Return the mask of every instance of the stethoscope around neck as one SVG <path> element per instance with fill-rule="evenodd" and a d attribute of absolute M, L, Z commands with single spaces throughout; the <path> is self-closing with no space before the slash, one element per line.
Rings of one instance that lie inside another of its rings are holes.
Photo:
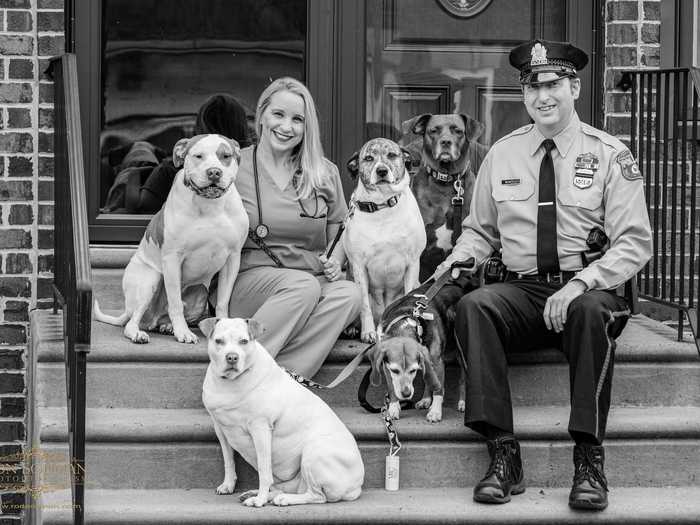
<path fill-rule="evenodd" d="M 266 238 L 270 232 L 270 228 L 264 223 L 263 218 L 261 201 L 260 196 L 260 188 L 257 161 L 257 144 L 253 151 L 253 170 L 256 194 L 256 198 L 258 214 L 258 224 L 255 229 L 255 233 L 262 239 Z M 304 218 L 319 219 L 327 217 L 326 213 L 319 214 L 319 206 L 317 190 L 314 188 L 313 192 L 314 194 L 315 208 L 313 214 L 309 214 L 301 201 L 298 197 L 297 202 L 301 210 L 300 217 Z M 293 179 L 293 186 L 297 192 L 296 182 Z M 300 174 L 301 170 L 299 168 L 294 175 Z"/>

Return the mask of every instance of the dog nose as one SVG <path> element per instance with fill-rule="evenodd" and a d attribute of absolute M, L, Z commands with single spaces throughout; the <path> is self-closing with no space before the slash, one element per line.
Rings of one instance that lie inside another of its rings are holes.
<path fill-rule="evenodd" d="M 214 182 L 218 182 L 221 179 L 222 173 L 221 169 L 217 168 L 211 168 L 207 169 L 206 173 L 209 179 Z"/>
<path fill-rule="evenodd" d="M 384 167 L 378 167 L 376 170 L 377 176 L 380 178 L 385 178 L 388 176 L 389 172 L 388 168 Z"/>
<path fill-rule="evenodd" d="M 401 394 L 403 397 L 405 399 L 411 396 L 412 392 L 411 393 L 411 388 L 408 386 L 404 387 L 403 387 L 401 391 Z"/>
<path fill-rule="evenodd" d="M 228 364 L 233 365 L 237 364 L 239 357 L 237 354 L 233 353 L 228 353 L 230 354 L 226 354 L 226 360 Z"/>
<path fill-rule="evenodd" d="M 452 143 L 453 142 L 449 139 L 441 139 L 440 142 L 441 145 L 444 146 L 450 146 Z"/>

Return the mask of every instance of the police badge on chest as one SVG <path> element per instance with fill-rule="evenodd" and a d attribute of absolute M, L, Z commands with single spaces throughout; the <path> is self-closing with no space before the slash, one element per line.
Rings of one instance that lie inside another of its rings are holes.
<path fill-rule="evenodd" d="M 595 173 L 598 169 L 599 165 L 599 159 L 594 153 L 585 153 L 578 156 L 575 163 L 575 172 L 573 180 L 574 186 L 580 189 L 586 189 L 592 186 Z"/>

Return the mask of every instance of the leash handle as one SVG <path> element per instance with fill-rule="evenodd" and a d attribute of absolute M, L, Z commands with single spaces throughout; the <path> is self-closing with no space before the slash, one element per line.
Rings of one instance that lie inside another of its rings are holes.
<path fill-rule="evenodd" d="M 326 253 L 326 258 L 330 258 L 337 244 L 340 239 L 345 228 L 345 222 L 341 222 L 339 226 L 338 230 L 331 244 Z"/>

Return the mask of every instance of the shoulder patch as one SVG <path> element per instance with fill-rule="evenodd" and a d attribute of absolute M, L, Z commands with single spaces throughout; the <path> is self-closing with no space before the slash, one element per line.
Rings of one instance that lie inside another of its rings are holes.
<path fill-rule="evenodd" d="M 147 241 L 149 240 L 159 247 L 163 245 L 164 231 L 163 209 L 161 208 L 152 218 L 148 225 L 144 236 Z"/>
<path fill-rule="evenodd" d="M 631 153 L 628 149 L 626 149 L 618 154 L 616 160 L 620 166 L 621 171 L 624 178 L 629 181 L 640 180 L 642 179 L 642 175 L 638 167 L 636 162 Z"/>

